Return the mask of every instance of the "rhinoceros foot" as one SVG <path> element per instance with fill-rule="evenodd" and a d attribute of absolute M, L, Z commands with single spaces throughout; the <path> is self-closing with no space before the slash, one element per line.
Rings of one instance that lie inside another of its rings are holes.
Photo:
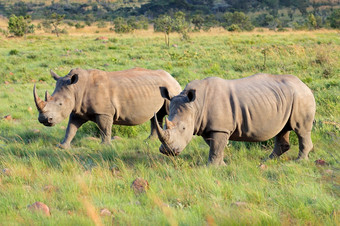
<path fill-rule="evenodd" d="M 70 149 L 71 148 L 70 144 L 61 143 L 57 145 L 58 148 L 65 149 Z"/>

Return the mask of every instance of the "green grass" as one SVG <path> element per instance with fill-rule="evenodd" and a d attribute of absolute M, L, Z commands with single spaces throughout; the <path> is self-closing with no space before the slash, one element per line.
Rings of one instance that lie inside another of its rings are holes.
<path fill-rule="evenodd" d="M 177 36 L 170 41 L 179 47 L 166 48 L 161 35 L 147 35 L 141 38 L 134 35 L 109 35 L 109 40 L 96 40 L 94 35 L 56 37 L 50 36 L 29 36 L 25 39 L 10 39 L 0 38 L 0 117 L 11 115 L 13 120 L 0 119 L 0 169 L 9 169 L 9 173 L 0 172 L 0 224 L 7 225 L 19 224 L 60 225 L 126 224 L 131 225 L 235 225 L 243 224 L 278 225 L 284 224 L 339 225 L 340 205 L 339 201 L 340 191 L 340 134 L 339 130 L 340 116 L 340 39 L 336 32 L 316 33 L 273 33 L 209 34 L 193 36 L 189 42 L 181 42 Z M 77 134 L 70 150 L 62 150 L 55 147 L 63 139 L 67 120 L 51 129 L 39 124 L 32 94 L 33 84 L 37 82 L 38 93 L 42 96 L 45 90 L 53 91 L 54 83 L 48 72 L 51 68 L 61 75 L 67 74 L 71 68 L 79 67 L 107 70 L 124 70 L 135 66 L 153 69 L 164 69 L 171 73 L 183 87 L 191 80 L 214 76 L 230 79 L 243 77 L 260 72 L 296 75 L 313 90 L 317 104 L 316 122 L 314 126 L 312 137 L 315 148 L 307 162 L 297 162 L 293 160 L 298 154 L 298 144 L 296 136 L 292 133 L 291 140 L 292 148 L 278 160 L 266 162 L 266 169 L 257 167 L 270 153 L 273 147 L 273 141 L 251 144 L 232 141 L 225 150 L 226 167 L 206 167 L 208 156 L 208 147 L 200 137 L 195 137 L 179 157 L 171 158 L 158 153 L 159 140 L 145 140 L 149 132 L 149 123 L 134 127 L 113 127 L 114 134 L 123 138 L 112 142 L 112 146 L 103 146 L 99 143 L 97 127 L 91 122 L 83 126 Z M 140 195 L 135 195 L 130 185 L 139 176 L 149 181 L 149 191 Z M 37 201 L 43 202 L 49 206 L 51 211 L 50 217 L 28 211 L 27 206 Z M 100 217 L 100 208 L 107 208 L 113 213 L 112 217 Z M 313 162 L 318 159 L 324 159 L 328 164 L 324 166 L 318 166 Z M 246 202 L 245 206 L 236 206 L 235 202 Z M 46 189 L 46 185 L 53 185 L 52 189 Z M 264 66 L 264 49 L 267 56 Z"/>

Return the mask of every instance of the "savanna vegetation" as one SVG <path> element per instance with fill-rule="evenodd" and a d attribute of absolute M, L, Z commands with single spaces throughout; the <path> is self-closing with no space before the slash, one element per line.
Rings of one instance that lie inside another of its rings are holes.
<path fill-rule="evenodd" d="M 270 31 L 234 33 L 219 29 L 208 32 L 192 33 L 189 40 L 182 39 L 182 35 L 173 34 L 171 47 L 164 45 L 164 36 L 149 30 L 120 35 L 96 27 L 84 33 L 74 28 L 69 35 L 27 34 L 22 38 L 12 38 L 0 37 L 0 117 L 0 222 L 4 225 L 22 224 L 65 225 L 121 224 L 134 225 L 233 225 L 241 224 L 284 225 L 306 224 L 311 225 L 338 225 L 340 210 L 339 196 L 340 126 L 340 54 L 340 40 L 337 31 L 291 32 L 278 33 Z M 200 137 L 195 137 L 179 157 L 164 157 L 158 150 L 159 140 L 146 140 L 149 133 L 149 123 L 134 127 L 113 126 L 113 134 L 122 138 L 113 140 L 110 146 L 101 146 L 98 129 L 93 123 L 87 123 L 78 132 L 72 144 L 73 148 L 69 150 L 58 149 L 57 145 L 63 138 L 67 120 L 54 127 L 45 127 L 37 121 L 38 113 L 34 104 L 32 90 L 35 82 L 41 97 L 45 90 L 53 91 L 54 81 L 49 74 L 50 68 L 63 76 L 73 67 L 96 68 L 109 71 L 126 69 L 139 66 L 151 69 L 163 69 L 171 73 L 183 87 L 190 81 L 216 75 L 228 79 L 236 79 L 260 72 L 296 75 L 312 89 L 317 103 L 316 121 L 312 133 L 314 148 L 309 161 L 296 162 L 298 143 L 295 134 L 291 135 L 291 149 L 278 160 L 263 162 L 273 149 L 273 141 L 258 143 L 231 142 L 225 150 L 226 167 L 207 167 L 208 147 Z M 29 210 L 27 206 L 39 200 L 49 206 L 51 216 Z M 131 185 L 138 176 L 148 181 L 146 192 L 135 193 Z M 107 216 L 101 216 L 99 211 L 104 208 L 112 213 Z M 104 33 L 88 33 L 97 30 Z"/>

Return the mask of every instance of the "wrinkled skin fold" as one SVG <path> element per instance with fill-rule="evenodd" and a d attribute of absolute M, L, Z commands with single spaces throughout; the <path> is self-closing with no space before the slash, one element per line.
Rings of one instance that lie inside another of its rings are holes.
<path fill-rule="evenodd" d="M 308 154 L 313 147 L 311 134 L 316 108 L 314 96 L 309 88 L 295 76 L 287 75 L 256 74 L 245 78 L 233 80 L 226 80 L 215 77 L 192 81 L 186 87 L 177 97 L 165 88 L 161 90 L 163 98 L 170 100 L 169 119 L 166 119 L 165 129 L 157 126 L 157 133 L 161 143 L 160 152 L 167 155 L 178 155 L 190 141 L 193 135 L 200 135 L 210 147 L 208 164 L 219 165 L 224 165 L 224 149 L 229 140 L 237 141 L 256 142 L 265 141 L 274 137 L 275 141 L 274 149 L 269 158 L 277 158 L 290 148 L 289 139 L 289 134 L 291 130 L 297 134 L 299 141 L 299 152 L 298 159 L 308 159 Z"/>
<path fill-rule="evenodd" d="M 168 113 L 169 101 L 163 99 L 160 92 L 160 87 L 166 88 L 177 94 L 181 93 L 181 88 L 177 81 L 168 73 L 162 70 L 149 70 L 140 68 L 136 68 L 123 71 L 109 72 L 98 70 L 85 70 L 77 68 L 71 70 L 66 76 L 62 77 L 50 70 L 51 75 L 56 81 L 56 88 L 51 96 L 46 90 L 45 95 L 45 101 L 38 97 L 35 84 L 33 91 L 34 100 L 39 113 L 38 121 L 46 126 L 53 126 L 59 123 L 69 116 L 69 121 L 64 139 L 59 146 L 63 148 L 68 148 L 77 131 L 82 125 L 88 121 L 96 122 L 100 130 L 103 143 L 110 143 L 112 126 L 114 124 L 131 126 L 141 124 L 153 118 L 154 111 L 158 113 L 156 120 L 151 120 L 151 132 L 150 137 L 156 136 L 156 124 L 162 124 L 163 118 Z"/>

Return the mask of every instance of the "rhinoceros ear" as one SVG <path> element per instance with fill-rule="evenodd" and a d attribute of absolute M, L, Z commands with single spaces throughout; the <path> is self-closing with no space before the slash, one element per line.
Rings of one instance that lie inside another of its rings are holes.
<path fill-rule="evenodd" d="M 195 100 L 196 96 L 196 90 L 194 89 L 190 89 L 189 91 L 188 89 L 187 95 L 189 102 L 191 102 Z"/>
<path fill-rule="evenodd" d="M 70 84 L 74 84 L 77 83 L 78 79 L 78 74 L 74 74 L 74 76 L 73 74 L 70 80 Z"/>
<path fill-rule="evenodd" d="M 160 87 L 161 96 L 166 99 L 171 100 L 171 98 L 174 97 L 170 94 L 169 93 L 168 89 L 165 87 Z"/>
<path fill-rule="evenodd" d="M 61 77 L 59 76 L 54 72 L 51 70 L 50 69 L 50 73 L 52 77 L 56 80 L 57 80 Z"/>

